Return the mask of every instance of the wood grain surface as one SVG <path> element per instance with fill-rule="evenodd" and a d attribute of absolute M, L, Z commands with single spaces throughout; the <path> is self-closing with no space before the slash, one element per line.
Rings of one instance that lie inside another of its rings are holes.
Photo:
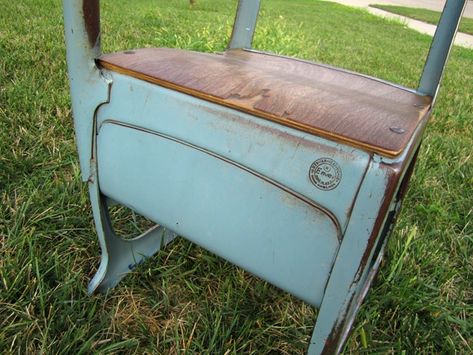
<path fill-rule="evenodd" d="M 279 56 L 242 50 L 229 50 L 221 54 L 211 54 L 164 48 L 148 48 L 103 55 L 98 60 L 99 66 L 159 85 L 239 110 L 301 130 L 391 157 L 399 155 L 407 145 L 416 128 L 429 111 L 432 98 L 418 95 L 393 85 L 364 76 L 316 64 Z"/>

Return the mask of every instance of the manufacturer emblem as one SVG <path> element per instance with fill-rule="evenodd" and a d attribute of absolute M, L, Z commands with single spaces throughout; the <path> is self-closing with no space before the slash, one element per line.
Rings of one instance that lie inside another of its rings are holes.
<path fill-rule="evenodd" d="M 342 172 L 340 167 L 338 163 L 332 159 L 328 158 L 321 158 L 313 162 L 310 168 L 309 173 L 309 177 L 312 183 L 318 188 L 325 191 L 331 190 L 337 187 L 341 180 L 342 176 Z"/>

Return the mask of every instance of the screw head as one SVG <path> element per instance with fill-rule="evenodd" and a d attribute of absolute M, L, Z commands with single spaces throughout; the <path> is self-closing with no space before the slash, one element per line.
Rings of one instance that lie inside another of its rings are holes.
<path fill-rule="evenodd" d="M 400 127 L 390 127 L 390 130 L 395 133 L 398 134 L 404 134 L 406 130 Z"/>

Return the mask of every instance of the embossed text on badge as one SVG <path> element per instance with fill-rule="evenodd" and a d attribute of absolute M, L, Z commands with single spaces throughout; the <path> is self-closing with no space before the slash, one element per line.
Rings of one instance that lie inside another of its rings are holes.
<path fill-rule="evenodd" d="M 320 158 L 313 162 L 310 168 L 309 173 L 309 177 L 312 183 L 318 188 L 326 191 L 331 190 L 337 187 L 341 180 L 342 176 L 342 172 L 340 167 L 337 162 L 330 158 Z"/>

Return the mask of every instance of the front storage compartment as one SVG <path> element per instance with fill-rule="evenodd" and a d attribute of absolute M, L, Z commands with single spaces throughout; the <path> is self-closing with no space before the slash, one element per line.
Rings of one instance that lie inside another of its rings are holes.
<path fill-rule="evenodd" d="M 281 288 L 316 306 L 320 305 L 324 290 L 339 244 L 340 231 L 330 215 L 311 202 L 263 176 L 207 151 L 161 134 L 106 121 L 101 127 L 97 139 L 97 159 L 100 188 L 103 194 L 131 208 L 139 213 Z"/>

